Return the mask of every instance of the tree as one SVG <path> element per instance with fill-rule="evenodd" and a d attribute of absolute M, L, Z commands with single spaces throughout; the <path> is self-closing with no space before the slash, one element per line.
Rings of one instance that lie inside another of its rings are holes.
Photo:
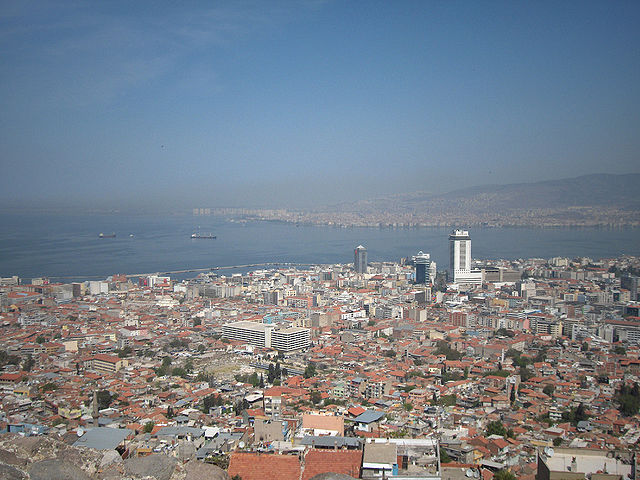
<path fill-rule="evenodd" d="M 625 416 L 632 416 L 638 413 L 640 409 L 640 388 L 637 383 L 634 382 L 633 387 L 626 384 L 621 385 L 614 398 L 618 406 L 621 413 Z"/>
<path fill-rule="evenodd" d="M 553 394 L 555 389 L 554 385 L 550 384 L 547 384 L 543 389 L 543 393 L 551 397 Z"/>
<path fill-rule="evenodd" d="M 495 473 L 493 478 L 495 479 L 493 480 L 517 480 L 517 478 L 514 474 L 509 471 L 505 469 L 502 469 Z"/>
<path fill-rule="evenodd" d="M 322 400 L 321 393 L 316 390 L 312 390 L 310 393 L 310 399 L 313 404 L 316 405 Z"/>
<path fill-rule="evenodd" d="M 144 425 L 143 430 L 144 433 L 150 433 L 152 432 L 155 425 L 154 422 L 150 421 Z"/>
<path fill-rule="evenodd" d="M 109 391 L 105 390 L 101 390 L 97 392 L 98 409 L 100 410 L 108 408 L 111 404 L 113 398 Z"/>
<path fill-rule="evenodd" d="M 28 354 L 25 359 L 21 368 L 25 371 L 29 372 L 35 366 L 35 362 L 31 354 Z"/>
<path fill-rule="evenodd" d="M 187 372 L 184 368 L 180 367 L 176 367 L 171 371 L 172 376 L 178 376 L 182 378 L 186 378 L 187 376 Z"/>
<path fill-rule="evenodd" d="M 455 405 L 457 400 L 457 396 L 455 394 L 451 394 L 449 395 L 445 395 L 440 397 L 438 403 L 443 406 L 451 406 Z"/>
<path fill-rule="evenodd" d="M 223 405 L 224 401 L 220 395 L 211 394 L 205 397 L 202 401 L 201 408 L 204 413 L 208 414 L 211 408 Z"/>
<path fill-rule="evenodd" d="M 196 326 L 200 326 L 202 324 L 202 320 L 199 318 L 195 318 L 197 319 L 194 319 L 193 323 L 194 327 Z"/>
<path fill-rule="evenodd" d="M 553 444 L 555 447 L 559 447 L 562 443 L 562 439 L 561 437 L 557 437 L 553 439 Z"/>
<path fill-rule="evenodd" d="M 441 463 L 449 463 L 453 460 L 451 458 L 443 447 L 440 446 L 439 449 L 440 459 Z"/>
<path fill-rule="evenodd" d="M 501 421 L 492 421 L 487 425 L 486 436 L 497 435 L 505 437 L 507 433 L 505 428 Z"/>
<path fill-rule="evenodd" d="M 589 344 L 587 342 L 583 342 L 582 346 L 581 347 L 581 351 L 585 352 L 589 351 Z"/>
<path fill-rule="evenodd" d="M 304 373 L 304 378 L 310 378 L 315 376 L 316 374 L 316 367 L 314 362 L 309 362 L 309 363 L 306 367 Z"/>
<path fill-rule="evenodd" d="M 405 411 L 409 412 L 409 411 L 413 410 L 413 405 L 409 402 L 404 402 L 403 406 L 405 410 Z"/>
<path fill-rule="evenodd" d="M 45 342 L 45 338 L 43 336 L 39 335 L 36 339 L 36 343 L 41 344 L 43 344 Z"/>
<path fill-rule="evenodd" d="M 623 346 L 619 345 L 616 345 L 613 350 L 614 353 L 618 355 L 626 355 L 626 350 Z"/>
<path fill-rule="evenodd" d="M 520 368 L 520 373 L 521 381 L 524 382 L 528 381 L 529 379 L 533 377 L 533 374 L 531 370 L 525 366 L 521 367 Z"/>
<path fill-rule="evenodd" d="M 130 346 L 125 346 L 123 349 L 119 350 L 118 351 L 118 357 L 123 358 L 124 358 L 131 355 L 132 354 L 132 350 Z"/>

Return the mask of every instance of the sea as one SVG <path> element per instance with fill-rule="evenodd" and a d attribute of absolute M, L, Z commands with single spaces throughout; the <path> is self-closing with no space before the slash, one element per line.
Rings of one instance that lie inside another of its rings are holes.
<path fill-rule="evenodd" d="M 16 275 L 27 281 L 32 278 L 47 277 L 53 281 L 66 282 L 102 279 L 114 274 L 141 274 L 271 263 L 316 264 L 352 263 L 354 248 L 361 244 L 367 248 L 369 261 L 398 261 L 422 251 L 430 254 L 440 270 L 448 269 L 448 238 L 451 228 L 347 228 L 327 226 L 298 225 L 281 222 L 251 221 L 243 222 L 215 216 L 102 214 L 0 214 L 0 277 Z M 473 259 L 500 259 L 571 257 L 610 258 L 624 254 L 640 256 L 640 228 L 469 228 Z M 219 270 L 219 275 L 247 271 L 259 267 L 240 267 Z M 193 232 L 214 234 L 217 239 L 191 239 Z M 172 275 L 179 279 L 197 276 L 194 271 Z M 100 233 L 116 235 L 112 238 L 99 238 Z"/>

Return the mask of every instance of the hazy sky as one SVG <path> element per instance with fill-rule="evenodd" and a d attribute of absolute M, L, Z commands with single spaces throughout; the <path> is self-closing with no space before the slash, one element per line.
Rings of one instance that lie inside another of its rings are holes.
<path fill-rule="evenodd" d="M 405 1 L 219 2 L 67 1 L 36 2 L 7 0 L 0 3 L 0 198 L 3 203 L 46 201 L 123 205 L 136 201 L 180 206 L 323 204 L 405 191 L 446 191 L 461 186 L 543 180 L 598 172 L 640 172 L 640 1 Z"/>

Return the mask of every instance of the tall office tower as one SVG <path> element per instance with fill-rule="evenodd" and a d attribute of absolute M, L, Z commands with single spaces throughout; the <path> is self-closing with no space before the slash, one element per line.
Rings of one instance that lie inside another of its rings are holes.
<path fill-rule="evenodd" d="M 356 273 L 366 273 L 367 269 L 367 252 L 366 248 L 360 245 L 354 250 L 354 268 Z"/>
<path fill-rule="evenodd" d="M 415 284 L 429 284 L 431 280 L 430 277 L 430 264 L 431 266 L 430 254 L 420 251 L 414 258 L 415 268 Z"/>
<path fill-rule="evenodd" d="M 482 284 L 482 272 L 479 270 L 471 270 L 471 240 L 468 231 L 455 229 L 449 236 L 450 260 L 449 272 L 451 281 L 458 284 Z"/>

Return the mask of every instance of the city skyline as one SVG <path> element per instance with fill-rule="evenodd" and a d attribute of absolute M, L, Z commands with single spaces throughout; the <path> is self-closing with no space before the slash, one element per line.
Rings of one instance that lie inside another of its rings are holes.
<path fill-rule="evenodd" d="M 475 185 L 517 183 L 604 172 L 621 174 L 637 171 L 640 64 L 637 57 L 639 6 L 634 2 L 515 5 L 503 1 L 492 4 L 376 3 L 366 10 L 337 2 L 246 3 L 214 7 L 198 2 L 179 7 L 112 2 L 107 5 L 35 2 L 2 5 L 3 60 L 1 153 L 4 160 L 1 201 L 6 205 L 86 205 L 96 207 L 199 205 L 309 206 L 419 190 L 442 192 Z"/>

